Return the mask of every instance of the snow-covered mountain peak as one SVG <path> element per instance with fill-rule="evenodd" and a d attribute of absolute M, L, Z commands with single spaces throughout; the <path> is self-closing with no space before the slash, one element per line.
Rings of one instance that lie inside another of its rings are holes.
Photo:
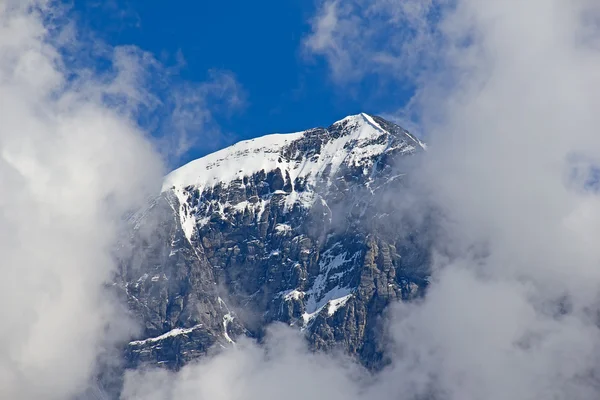
<path fill-rule="evenodd" d="M 283 175 L 288 174 L 292 182 L 298 178 L 307 179 L 309 184 L 314 181 L 326 170 L 329 176 L 335 174 L 341 165 L 356 166 L 364 163 L 366 168 L 369 161 L 387 151 L 397 150 L 399 145 L 407 153 L 424 146 L 420 142 L 401 128 L 380 118 L 361 113 L 347 117 L 334 123 L 328 129 L 316 128 L 300 132 L 283 134 L 272 134 L 239 142 L 231 146 L 193 161 L 170 173 L 164 180 L 163 191 L 193 186 L 202 190 L 248 177 L 261 171 L 269 172 L 279 169 Z"/>
<path fill-rule="evenodd" d="M 166 177 L 163 190 L 148 207 L 132 218 L 132 250 L 126 252 L 121 272 L 123 289 L 133 310 L 142 320 L 145 333 L 127 346 L 128 365 L 142 365 L 149 362 L 176 368 L 207 353 L 211 346 L 229 346 L 244 334 L 253 334 L 275 320 L 303 329 L 313 349 L 329 349 L 341 345 L 367 364 L 381 360 L 376 340 L 376 322 L 389 302 L 397 299 L 410 300 L 420 296 L 427 284 L 428 243 L 412 234 L 420 228 L 395 215 L 396 205 L 389 201 L 402 191 L 413 163 L 405 159 L 425 146 L 402 128 L 376 116 L 360 114 L 347 117 L 326 128 L 317 128 L 295 133 L 269 135 L 238 143 L 183 166 Z"/>

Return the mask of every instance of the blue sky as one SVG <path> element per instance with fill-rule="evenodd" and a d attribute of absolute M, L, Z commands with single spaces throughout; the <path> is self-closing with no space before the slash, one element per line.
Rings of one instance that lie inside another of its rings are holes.
<path fill-rule="evenodd" d="M 347 115 L 360 112 L 383 113 L 398 110 L 411 95 L 404 88 L 381 82 L 373 76 L 351 83 L 340 84 L 333 82 L 325 60 L 306 53 L 301 45 L 311 30 L 311 21 L 319 4 L 310 0 L 263 0 L 257 3 L 245 0 L 213 1 L 182 0 L 170 3 L 154 0 L 120 0 L 102 1 L 76 0 L 74 10 L 79 24 L 85 29 L 89 29 L 110 45 L 135 45 L 150 52 L 167 65 L 175 65 L 179 53 L 186 62 L 176 79 L 197 82 L 206 81 L 210 70 L 229 71 L 235 76 L 244 94 L 244 106 L 232 112 L 216 112 L 214 117 L 226 139 L 217 148 L 231 142 L 273 132 L 290 132 L 316 126 L 325 126 Z M 184 156 L 182 162 L 197 157 L 215 148 L 199 145 Z"/>

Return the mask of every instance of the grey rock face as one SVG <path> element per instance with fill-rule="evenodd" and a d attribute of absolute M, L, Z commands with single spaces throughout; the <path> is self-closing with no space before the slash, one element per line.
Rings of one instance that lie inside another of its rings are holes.
<path fill-rule="evenodd" d="M 244 329 L 234 318 L 232 313 L 220 296 L 212 265 L 208 261 L 202 248 L 193 248 L 183 233 L 175 206 L 178 199 L 166 192 L 156 199 L 148 209 L 134 217 L 134 230 L 127 247 L 130 251 L 123 257 L 119 284 L 125 293 L 128 305 L 143 329 L 140 339 L 130 343 L 126 350 L 126 367 L 136 367 L 142 364 L 153 363 L 176 369 L 193 359 L 208 352 L 215 345 L 225 346 L 232 342 L 229 334 L 236 336 L 243 333 Z"/>
<path fill-rule="evenodd" d="M 427 240 L 415 232 L 416 228 L 395 213 L 394 196 L 403 191 L 403 163 L 423 150 L 423 145 L 403 129 L 380 118 L 361 114 L 340 121 L 326 129 L 318 128 L 295 134 L 269 136 L 241 143 L 184 166 L 167 177 L 163 192 L 147 209 L 132 218 L 133 231 L 122 257 L 122 268 L 118 281 L 130 308 L 144 328 L 138 340 L 131 342 L 125 350 L 128 368 L 150 363 L 175 369 L 215 348 L 230 346 L 241 335 L 260 337 L 268 323 L 279 321 L 304 331 L 311 346 L 318 351 L 340 347 L 370 368 L 379 368 L 385 360 L 381 344 L 381 316 L 388 303 L 397 300 L 408 301 L 422 295 L 427 283 L 429 261 Z"/>

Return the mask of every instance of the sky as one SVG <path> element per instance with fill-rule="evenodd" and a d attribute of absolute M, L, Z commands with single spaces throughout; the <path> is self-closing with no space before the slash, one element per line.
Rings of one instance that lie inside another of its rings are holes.
<path fill-rule="evenodd" d="M 302 14 L 306 33 L 290 53 L 306 52 L 317 60 L 321 85 L 334 93 L 350 93 L 357 84 L 369 94 L 382 86 L 372 80 L 400 85 L 408 79 L 416 86 L 407 105 L 388 104 L 385 111 L 414 120 L 428 137 L 428 147 L 407 176 L 410 190 L 390 194 L 402 212 L 424 217 L 431 206 L 439 210 L 439 229 L 435 230 L 431 283 L 424 301 L 392 305 L 384 321 L 390 332 L 390 365 L 377 375 L 368 374 L 346 359 L 309 351 L 296 331 L 273 326 L 264 344 L 241 340 L 236 347 L 190 364 L 176 373 L 159 369 L 127 372 L 121 400 L 261 400 L 317 398 L 355 400 L 382 398 L 453 400 L 597 399 L 600 392 L 600 296 L 600 196 L 589 187 L 600 164 L 600 4 L 595 0 L 452 0 L 326 0 Z M 0 318 L 7 329 L 0 330 L 0 399 L 75 399 L 94 383 L 99 360 L 109 360 L 138 329 L 106 288 L 117 268 L 112 250 L 124 233 L 123 217 L 160 191 L 163 174 L 194 145 L 232 140 L 221 113 L 245 112 L 260 93 L 235 65 L 206 62 L 201 77 L 188 79 L 162 59 L 148 36 L 148 45 L 121 37 L 122 21 L 144 24 L 144 14 L 133 5 L 110 22 L 84 7 L 88 20 L 74 26 L 71 12 L 48 0 L 0 0 L 0 217 L 0 302 Z M 156 20 L 171 14 L 173 21 L 184 21 L 191 13 L 179 7 L 154 13 Z M 224 20 L 220 24 L 242 37 L 245 32 Z"/>
<path fill-rule="evenodd" d="M 236 141 L 277 132 L 294 132 L 318 126 L 326 126 L 348 115 L 363 112 L 378 114 L 394 111 L 404 105 L 410 98 L 410 87 L 393 81 L 384 82 L 374 77 L 361 81 L 347 82 L 343 85 L 335 84 L 325 60 L 307 52 L 304 43 L 311 30 L 318 3 L 312 0 L 265 0 L 258 3 L 240 0 L 220 1 L 205 1 L 179 0 L 176 6 L 165 6 L 164 1 L 114 0 L 106 2 L 74 0 L 74 14 L 80 26 L 89 28 L 110 45 L 134 45 L 152 53 L 167 65 L 180 65 L 176 79 L 200 82 L 207 79 L 211 70 L 226 72 L 235 77 L 243 104 L 233 110 L 219 110 L 213 116 L 222 134 L 195 144 L 178 162 L 190 160 Z M 202 138 L 204 133 L 200 129 L 190 135 Z"/>

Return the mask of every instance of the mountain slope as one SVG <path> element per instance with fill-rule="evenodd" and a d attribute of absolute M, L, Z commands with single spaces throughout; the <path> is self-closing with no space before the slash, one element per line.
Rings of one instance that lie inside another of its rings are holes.
<path fill-rule="evenodd" d="M 176 368 L 218 346 L 228 346 L 241 335 L 260 337 L 267 323 L 280 321 L 303 330 L 314 349 L 330 349 L 337 346 L 358 357 L 365 365 L 375 368 L 383 362 L 379 318 L 389 302 L 398 299 L 408 300 L 420 295 L 427 283 L 427 241 L 414 234 L 415 227 L 395 216 L 394 195 L 402 191 L 406 160 L 424 150 L 424 145 L 403 129 L 378 117 L 360 114 L 345 118 L 326 129 L 318 128 L 297 133 L 270 135 L 239 143 L 183 166 L 167 176 L 161 194 L 150 207 L 132 218 L 134 229 L 123 257 L 119 283 L 131 309 L 145 328 L 140 338 L 130 343 L 126 351 L 129 368 L 149 362 Z"/>

